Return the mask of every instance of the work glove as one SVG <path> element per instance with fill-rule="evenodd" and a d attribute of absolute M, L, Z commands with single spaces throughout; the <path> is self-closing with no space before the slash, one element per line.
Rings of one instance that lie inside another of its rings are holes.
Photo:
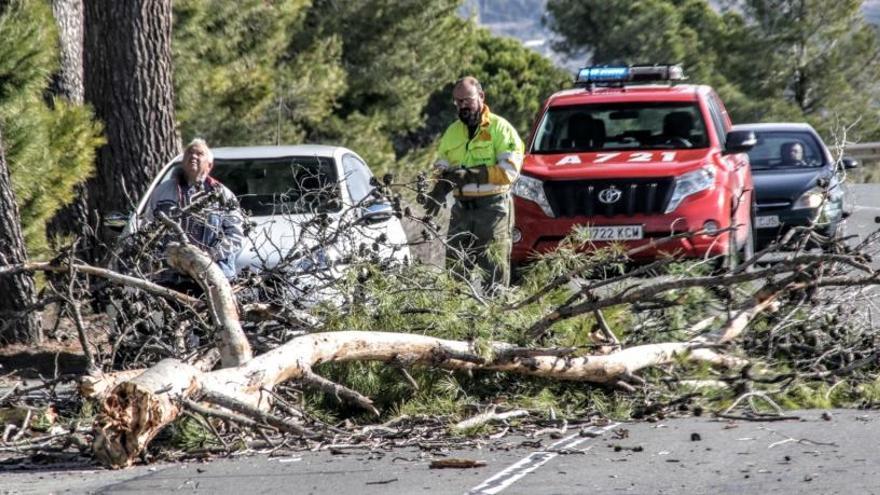
<path fill-rule="evenodd" d="M 488 167 L 484 165 L 473 167 L 467 169 L 468 178 L 468 182 L 475 183 L 480 185 L 489 183 L 489 174 Z"/>
<path fill-rule="evenodd" d="M 436 216 L 442 207 L 445 207 L 446 199 L 453 186 L 449 181 L 441 179 L 435 183 L 433 188 L 429 191 L 425 200 L 425 211 L 430 216 Z"/>
<path fill-rule="evenodd" d="M 461 188 L 463 185 L 471 183 L 478 184 L 486 184 L 489 182 L 488 177 L 488 168 L 485 166 L 477 166 L 475 167 L 450 169 L 442 173 L 441 177 L 451 182 L 457 188 Z"/>

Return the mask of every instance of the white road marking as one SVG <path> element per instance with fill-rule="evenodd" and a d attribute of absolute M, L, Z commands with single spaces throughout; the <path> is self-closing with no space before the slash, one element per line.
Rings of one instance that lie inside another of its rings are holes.
<path fill-rule="evenodd" d="M 590 430 L 595 435 L 582 436 L 578 433 L 564 438 L 550 445 L 546 450 L 533 452 L 524 458 L 498 473 L 467 492 L 467 495 L 494 495 L 507 488 L 528 474 L 534 471 L 559 455 L 558 451 L 571 449 L 587 441 L 598 437 L 613 428 L 617 427 L 620 423 L 612 423 L 603 427 L 594 427 Z"/>

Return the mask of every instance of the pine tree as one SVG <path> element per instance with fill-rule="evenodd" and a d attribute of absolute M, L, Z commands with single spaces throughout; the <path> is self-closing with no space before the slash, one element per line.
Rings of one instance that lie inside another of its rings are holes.
<path fill-rule="evenodd" d="M 317 125 L 328 117 L 345 86 L 344 72 L 339 64 L 340 44 L 334 37 L 316 40 L 294 53 L 288 54 L 289 39 L 301 30 L 308 2 L 301 0 L 250 0 L 221 3 L 204 0 L 181 0 L 174 3 L 174 31 L 173 52 L 176 71 L 175 84 L 177 114 L 184 137 L 201 136 L 213 145 L 279 144 L 301 142 L 305 135 L 304 125 Z"/>
<path fill-rule="evenodd" d="M 52 0 L 52 11 L 58 30 L 59 38 L 60 68 L 53 77 L 52 84 L 50 89 L 53 94 L 60 96 L 73 103 L 81 104 L 84 98 L 83 75 L 83 5 L 82 0 Z"/>
<path fill-rule="evenodd" d="M 307 13 L 304 29 L 293 38 L 291 53 L 295 53 L 317 40 L 331 38 L 340 40 L 341 45 L 340 62 L 345 72 L 346 89 L 337 100 L 332 119 L 308 126 L 306 138 L 312 141 L 340 143 L 355 149 L 377 170 L 388 169 L 405 150 L 396 147 L 404 137 L 422 127 L 425 117 L 425 107 L 433 93 L 453 80 L 467 63 L 473 25 L 457 15 L 458 0 L 365 0 L 357 2 L 341 2 L 334 0 L 316 0 Z"/>
<path fill-rule="evenodd" d="M 35 303 L 35 287 L 32 275 L 25 273 L 0 278 L 0 311 L 0 344 L 9 343 L 39 343 L 42 339 L 40 324 L 33 311 L 20 312 Z M 19 226 L 20 220 L 3 147 L 2 133 L 0 133 L 0 265 L 18 264 L 27 260 L 26 250 Z"/>
<path fill-rule="evenodd" d="M 815 0 L 743 0 L 740 5 L 746 20 L 746 37 L 752 42 L 740 44 L 739 68 L 749 67 L 748 76 L 739 81 L 745 92 L 759 99 L 784 102 L 792 118 L 810 121 L 828 136 L 841 123 L 858 123 L 853 132 L 862 138 L 871 139 L 880 138 L 880 87 L 876 84 L 880 77 L 880 48 L 876 28 L 866 23 L 861 12 L 862 0 L 845 0 L 834 2 Z M 772 114 L 756 111 L 752 116 L 756 119 L 774 118 Z M 748 60 L 761 60 L 759 64 L 749 64 Z"/>
<path fill-rule="evenodd" d="M 60 207 L 73 199 L 75 185 L 83 181 L 93 170 L 94 150 L 101 142 L 99 125 L 93 122 L 91 112 L 87 107 L 52 96 L 48 91 L 51 75 L 58 71 L 58 40 L 51 9 L 44 1 L 11 0 L 0 14 L 0 125 L 3 129 L 7 162 L 21 217 L 22 230 L 31 256 L 46 254 L 45 224 Z"/>
<path fill-rule="evenodd" d="M 59 35 L 60 67 L 53 76 L 49 92 L 56 97 L 75 104 L 82 104 L 84 100 L 83 71 L 83 36 L 84 24 L 82 0 L 52 0 L 52 9 Z M 56 238 L 75 233 L 81 236 L 88 236 L 88 205 L 83 184 L 77 184 L 74 193 L 74 200 L 59 210 L 47 225 L 47 237 Z"/>
<path fill-rule="evenodd" d="M 179 151 L 179 142 L 175 128 L 172 79 L 171 40 L 172 13 L 170 0 L 136 0 L 121 2 L 110 0 L 92 0 L 85 3 L 85 97 L 94 107 L 96 114 L 105 124 L 107 145 L 100 149 L 96 165 L 96 174 L 87 182 L 89 209 L 103 215 L 112 212 L 127 212 L 153 179 L 158 169 Z"/>
<path fill-rule="evenodd" d="M 695 32 L 684 23 L 680 10 L 671 1 L 663 0 L 549 0 L 547 4 L 547 25 L 563 37 L 556 44 L 556 48 L 572 55 L 584 55 L 594 64 L 680 63 L 685 60 L 696 39 Z"/>

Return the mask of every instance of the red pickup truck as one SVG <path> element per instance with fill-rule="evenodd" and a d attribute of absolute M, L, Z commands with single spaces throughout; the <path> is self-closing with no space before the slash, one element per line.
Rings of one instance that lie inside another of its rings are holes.
<path fill-rule="evenodd" d="M 676 83 L 684 78 L 680 66 L 632 66 L 628 67 L 590 67 L 579 71 L 575 89 L 558 92 L 547 99 L 530 135 L 522 173 L 513 188 L 515 207 L 512 260 L 515 265 L 525 264 L 537 254 L 550 251 L 576 227 L 586 228 L 593 247 L 620 241 L 629 248 L 644 246 L 633 258 L 652 259 L 667 253 L 695 258 L 715 257 L 729 264 L 754 254 L 754 201 L 752 177 L 746 152 L 756 143 L 754 132 L 731 130 L 731 122 L 721 100 L 709 86 Z M 658 242 L 680 232 L 692 235 Z"/>

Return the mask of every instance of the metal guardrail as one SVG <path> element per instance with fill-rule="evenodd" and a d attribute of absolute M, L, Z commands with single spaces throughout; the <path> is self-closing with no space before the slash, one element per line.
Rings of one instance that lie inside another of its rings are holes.
<path fill-rule="evenodd" d="M 850 144 L 845 146 L 844 151 L 845 155 L 861 160 L 880 160 L 880 142 L 869 142 L 865 143 Z"/>

